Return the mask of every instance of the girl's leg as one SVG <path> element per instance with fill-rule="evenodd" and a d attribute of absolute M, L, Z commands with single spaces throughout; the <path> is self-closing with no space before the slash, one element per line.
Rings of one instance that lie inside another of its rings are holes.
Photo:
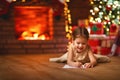
<path fill-rule="evenodd" d="M 49 61 L 52 62 L 66 62 L 67 60 L 67 53 L 63 54 L 62 56 L 54 58 L 50 58 Z"/>
<path fill-rule="evenodd" d="M 110 58 L 108 56 L 96 54 L 95 55 L 97 59 L 97 62 L 100 63 L 110 62 Z"/>

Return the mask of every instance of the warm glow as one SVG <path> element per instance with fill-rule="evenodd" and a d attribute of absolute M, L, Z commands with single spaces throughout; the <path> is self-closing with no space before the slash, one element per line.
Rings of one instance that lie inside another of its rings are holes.
<path fill-rule="evenodd" d="M 18 39 L 21 40 L 23 39 L 28 40 L 48 40 L 50 38 L 44 35 L 40 35 L 37 33 L 31 33 L 27 31 L 26 31 L 22 33 L 21 38 Z"/>
<path fill-rule="evenodd" d="M 52 14 L 53 10 L 52 12 L 51 8 L 47 7 L 31 6 L 17 6 L 19 7 L 15 7 L 15 24 L 16 36 L 18 39 L 19 40 L 48 40 L 52 39 L 53 35 L 53 21 L 52 23 L 53 19 Z"/>

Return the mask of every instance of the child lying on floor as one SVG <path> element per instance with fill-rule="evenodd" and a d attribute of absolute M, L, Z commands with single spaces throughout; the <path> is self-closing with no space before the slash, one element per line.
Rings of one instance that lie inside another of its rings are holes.
<path fill-rule="evenodd" d="M 49 61 L 54 62 L 63 62 L 67 61 L 67 64 L 70 66 L 74 67 L 78 67 L 82 68 L 80 67 L 84 66 L 84 68 L 91 68 L 95 66 L 98 62 L 110 62 L 110 61 L 109 57 L 101 55 L 94 54 L 91 49 L 89 45 L 88 44 L 89 34 L 86 28 L 84 27 L 78 27 L 74 29 L 72 33 L 72 42 L 69 47 L 68 50 L 69 51 L 60 57 L 56 58 L 50 58 Z"/>

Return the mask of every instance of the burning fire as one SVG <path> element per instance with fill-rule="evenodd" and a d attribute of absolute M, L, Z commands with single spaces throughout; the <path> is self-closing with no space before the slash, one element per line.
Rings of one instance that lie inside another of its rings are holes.
<path fill-rule="evenodd" d="M 16 7 L 15 8 L 15 24 L 16 36 L 18 39 L 19 40 L 48 40 L 52 39 L 53 35 L 53 13 L 52 9 L 48 7 L 32 6 L 18 6 Z"/>
<path fill-rule="evenodd" d="M 26 31 L 25 32 L 24 31 L 19 39 L 20 40 L 24 40 L 22 39 L 27 40 L 49 40 L 49 37 L 43 34 L 44 35 L 40 35 L 37 33 L 36 33 L 32 32 L 34 33 Z"/>

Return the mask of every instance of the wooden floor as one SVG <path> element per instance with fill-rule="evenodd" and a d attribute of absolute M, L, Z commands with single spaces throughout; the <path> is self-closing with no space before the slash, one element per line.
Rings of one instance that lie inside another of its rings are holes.
<path fill-rule="evenodd" d="M 66 64 L 64 63 L 53 63 L 48 61 L 49 58 L 52 57 L 56 57 L 62 55 L 60 54 L 28 54 L 24 55 L 24 54 L 22 55 L 0 55 L 0 80 L 120 80 L 120 57 L 111 57 L 111 60 L 113 60 L 109 63 L 101 63 L 96 66 L 96 67 L 88 69 L 78 69 L 80 68 L 74 69 L 69 69 L 61 68 Z"/>

